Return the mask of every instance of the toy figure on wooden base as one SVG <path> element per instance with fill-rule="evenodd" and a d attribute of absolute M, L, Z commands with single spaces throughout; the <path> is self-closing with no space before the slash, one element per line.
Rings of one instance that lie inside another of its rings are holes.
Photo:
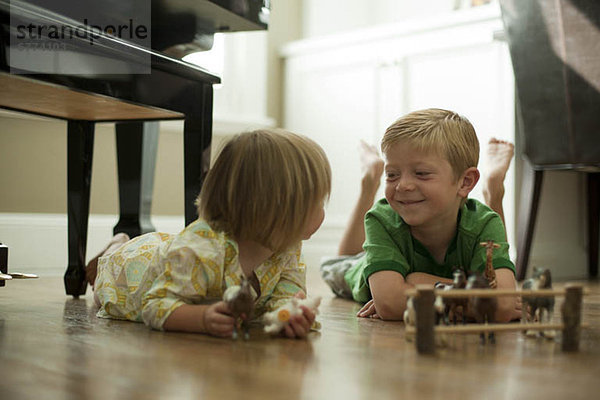
<path fill-rule="evenodd" d="M 264 329 L 266 333 L 272 334 L 280 332 L 289 322 L 292 317 L 298 315 L 302 315 L 303 312 L 301 306 L 306 307 L 311 310 L 316 314 L 318 314 L 318 308 L 322 298 L 318 296 L 313 298 L 307 298 L 303 299 L 297 298 L 293 298 L 287 303 L 275 310 L 267 313 L 263 315 Z"/>
<path fill-rule="evenodd" d="M 494 316 L 497 308 L 497 299 L 494 297 L 483 297 L 473 296 L 469 298 L 469 309 L 479 324 L 492 324 L 495 320 Z M 474 289 L 490 289 L 489 283 L 485 277 L 479 274 L 474 274 L 469 277 L 466 287 L 467 290 Z M 489 332 L 488 337 L 491 344 L 495 344 L 495 336 L 494 332 Z M 480 333 L 481 343 L 486 344 L 486 337 L 484 333 Z"/>
<path fill-rule="evenodd" d="M 228 287 L 223 296 L 223 301 L 228 305 L 233 317 L 236 321 L 233 332 L 232 337 L 235 340 L 238 336 L 238 331 L 242 330 L 245 340 L 249 340 L 249 324 L 254 308 L 254 297 L 251 290 L 251 286 L 249 281 L 246 277 L 242 277 L 241 284 Z"/>
<path fill-rule="evenodd" d="M 522 296 L 523 308 L 523 314 L 522 321 L 524 323 L 537 321 L 540 323 L 550 323 L 554 308 L 555 301 L 554 297 L 538 297 Z M 552 289 L 552 284 L 551 273 L 549 269 L 538 267 L 534 267 L 533 277 L 525 281 L 522 286 L 523 290 L 529 289 L 533 290 L 548 289 Z M 555 331 L 552 330 L 538 331 L 529 330 L 525 332 L 527 336 L 535 336 L 539 335 L 546 338 L 551 339 L 555 337 Z"/>

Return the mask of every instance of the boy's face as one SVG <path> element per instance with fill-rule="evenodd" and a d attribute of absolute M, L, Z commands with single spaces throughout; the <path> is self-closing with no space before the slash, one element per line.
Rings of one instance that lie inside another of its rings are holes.
<path fill-rule="evenodd" d="M 461 179 L 457 180 L 450 164 L 447 159 L 434 152 L 427 152 L 419 151 L 409 143 L 400 142 L 391 146 L 385 153 L 385 175 L 386 179 L 385 196 L 390 205 L 411 228 L 429 228 L 444 227 L 456 224 L 457 214 L 463 197 L 458 193 L 461 185 Z"/>

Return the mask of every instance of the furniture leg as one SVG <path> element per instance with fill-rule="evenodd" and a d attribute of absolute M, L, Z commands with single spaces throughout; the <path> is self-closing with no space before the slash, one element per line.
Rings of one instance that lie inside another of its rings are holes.
<path fill-rule="evenodd" d="M 119 187 L 119 202 L 120 218 L 113 230 L 114 235 L 123 231 L 131 238 L 155 230 L 150 219 L 158 138 L 159 122 L 139 122 L 120 122 L 115 124 L 117 152 L 117 156 Z"/>
<path fill-rule="evenodd" d="M 600 227 L 600 173 L 587 173 L 587 180 L 588 224 L 588 236 L 589 240 L 588 251 L 588 258 L 589 278 L 595 278 L 598 276 L 598 267 L 599 245 L 600 237 L 599 233 Z"/>
<path fill-rule="evenodd" d="M 7 274 L 8 272 L 8 248 L 7 246 L 0 243 L 0 274 Z M 6 286 L 5 285 L 5 280 L 0 278 L 0 287 Z"/>
<path fill-rule="evenodd" d="M 521 190 L 521 199 L 519 207 L 517 252 L 516 273 L 517 280 L 522 281 L 526 276 L 535 225 L 538 209 L 544 173 L 542 170 L 534 170 L 526 160 L 523 164 L 523 180 Z"/>
<path fill-rule="evenodd" d="M 68 125 L 68 149 L 67 153 L 68 159 L 68 184 L 68 266 L 64 278 L 65 287 L 67 295 L 72 295 L 77 298 L 85 293 L 87 284 L 85 278 L 85 259 L 87 239 L 92 163 L 94 135 L 94 123 L 90 121 L 79 121 L 69 120 Z"/>
<path fill-rule="evenodd" d="M 192 222 L 198 217 L 195 204 L 195 200 L 199 193 L 202 186 L 203 181 L 210 166 L 210 156 L 212 132 L 213 89 L 211 84 L 197 85 L 192 95 L 196 101 L 189 101 L 194 105 L 194 109 L 190 113 L 186 113 L 184 124 L 184 147 L 185 223 L 187 225 Z"/>

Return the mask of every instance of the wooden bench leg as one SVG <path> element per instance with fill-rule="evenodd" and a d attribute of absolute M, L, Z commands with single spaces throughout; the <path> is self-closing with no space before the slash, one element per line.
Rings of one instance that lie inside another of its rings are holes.
<path fill-rule="evenodd" d="M 124 232 L 131 238 L 155 230 L 150 219 L 158 139 L 159 122 L 135 122 L 122 122 L 115 124 L 117 151 L 117 156 L 119 187 L 119 205 L 120 215 L 118 223 L 113 230 L 114 234 Z"/>
<path fill-rule="evenodd" d="M 185 196 L 185 224 L 187 225 L 192 222 L 198 217 L 195 204 L 195 200 L 199 193 L 202 186 L 203 181 L 210 166 L 210 159 L 212 132 L 213 89 L 211 84 L 204 84 L 196 86 L 193 96 L 196 101 L 191 101 L 195 104 L 193 112 L 186 113 L 184 124 L 184 174 Z"/>
<path fill-rule="evenodd" d="M 90 195 L 94 133 L 94 123 L 90 121 L 68 121 L 68 147 L 67 184 L 68 194 L 67 198 L 68 218 L 68 266 L 64 278 L 65 287 L 67 295 L 72 295 L 76 298 L 85 293 L 87 284 L 85 278 L 85 263 Z"/>
<path fill-rule="evenodd" d="M 588 226 L 588 236 L 589 240 L 588 249 L 588 258 L 589 278 L 596 278 L 598 275 L 598 263 L 600 235 L 600 173 L 587 173 L 587 180 Z"/>

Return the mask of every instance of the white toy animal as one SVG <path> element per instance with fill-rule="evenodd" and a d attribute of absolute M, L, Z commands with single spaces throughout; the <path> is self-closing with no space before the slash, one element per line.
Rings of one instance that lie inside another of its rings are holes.
<path fill-rule="evenodd" d="M 287 303 L 275 310 L 268 313 L 264 314 L 263 319 L 264 325 L 264 331 L 267 333 L 276 333 L 280 331 L 288 324 L 291 317 L 302 314 L 301 306 L 304 306 L 311 310 L 316 314 L 318 314 L 318 308 L 321 301 L 321 296 L 303 299 L 293 298 Z"/>

